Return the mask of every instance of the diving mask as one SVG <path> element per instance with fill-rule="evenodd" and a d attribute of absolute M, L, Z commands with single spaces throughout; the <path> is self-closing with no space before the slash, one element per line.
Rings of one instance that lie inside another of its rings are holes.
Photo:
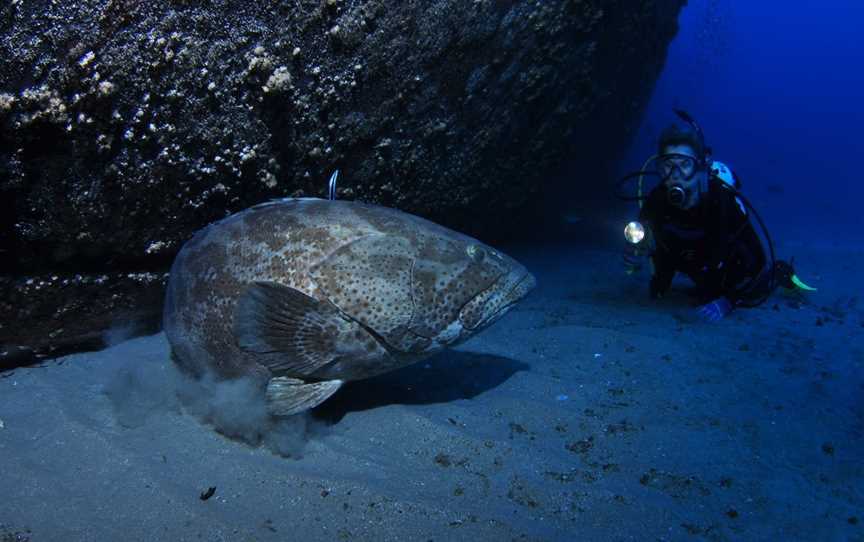
<path fill-rule="evenodd" d="M 658 156 L 657 161 L 657 167 L 662 179 L 666 179 L 672 176 L 677 168 L 680 177 L 684 180 L 689 180 L 696 173 L 697 167 L 697 159 L 693 156 L 682 154 L 667 154 Z"/>

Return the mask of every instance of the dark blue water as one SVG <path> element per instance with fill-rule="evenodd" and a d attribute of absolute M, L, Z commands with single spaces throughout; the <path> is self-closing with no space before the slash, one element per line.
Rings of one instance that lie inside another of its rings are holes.
<path fill-rule="evenodd" d="M 864 3 L 847 1 L 767 1 L 695 0 L 681 12 L 680 32 L 670 48 L 667 62 L 623 171 L 636 169 L 655 149 L 656 136 L 665 125 L 676 120 L 672 108 L 684 108 L 699 121 L 716 158 L 733 167 L 742 180 L 744 191 L 763 217 L 778 244 L 789 243 L 857 245 L 864 199 L 864 134 L 864 40 L 860 36 L 860 23 L 864 18 Z"/>

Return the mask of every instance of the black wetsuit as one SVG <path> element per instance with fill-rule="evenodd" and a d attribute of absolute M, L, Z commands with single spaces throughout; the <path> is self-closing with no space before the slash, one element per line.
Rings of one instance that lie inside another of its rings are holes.
<path fill-rule="evenodd" d="M 692 210 L 683 210 L 668 203 L 666 185 L 658 185 L 648 196 L 640 213 L 640 221 L 651 228 L 657 247 L 652 257 L 654 271 L 650 285 L 650 292 L 653 298 L 663 295 L 669 288 L 676 271 L 684 272 L 696 285 L 700 302 L 705 302 L 724 296 L 733 303 L 746 302 L 764 295 L 769 283 L 764 249 L 741 203 L 737 201 L 734 192 L 724 187 L 723 182 L 712 175 L 708 182 L 708 193 L 701 196 L 700 203 Z"/>

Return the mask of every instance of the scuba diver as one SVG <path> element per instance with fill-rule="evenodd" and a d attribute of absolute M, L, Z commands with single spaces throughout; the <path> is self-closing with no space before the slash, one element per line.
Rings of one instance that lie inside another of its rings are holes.
<path fill-rule="evenodd" d="M 631 273 L 641 268 L 644 261 L 650 258 L 653 270 L 649 289 L 652 299 L 661 298 L 669 289 L 676 272 L 682 272 L 693 281 L 698 304 L 697 316 L 706 321 L 718 321 L 737 307 L 752 307 L 763 303 L 777 286 L 813 290 L 797 278 L 790 263 L 775 260 L 771 240 L 758 214 L 739 190 L 740 182 L 735 174 L 721 162 L 713 161 L 699 125 L 685 111 L 675 110 L 676 114 L 689 125 L 682 129 L 673 123 L 660 134 L 657 155 L 649 159 L 641 171 L 625 176 L 619 184 L 619 197 L 640 201 L 639 222 L 631 222 L 625 229 L 626 246 L 624 257 L 626 270 Z M 648 163 L 653 160 L 661 182 L 644 197 L 641 193 L 641 185 Z M 620 185 L 639 175 L 639 193 L 635 197 L 621 196 Z M 750 220 L 750 214 L 756 218 L 764 234 L 768 248 L 767 253 Z"/>

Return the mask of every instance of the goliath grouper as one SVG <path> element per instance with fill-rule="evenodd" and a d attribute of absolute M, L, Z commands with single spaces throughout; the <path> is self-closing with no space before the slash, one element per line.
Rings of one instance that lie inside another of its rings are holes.
<path fill-rule="evenodd" d="M 393 209 L 354 202 L 291 197 L 261 204 L 230 216 L 199 231 L 181 249 L 171 269 L 164 314 L 164 327 L 176 363 L 186 372 L 198 377 L 209 373 L 220 379 L 251 378 L 260 384 L 270 414 L 280 416 L 296 414 L 324 402 L 346 381 L 363 379 L 406 366 L 445 348 L 462 342 L 501 317 L 536 285 L 533 275 L 513 259 L 469 237 L 420 218 Z"/>

